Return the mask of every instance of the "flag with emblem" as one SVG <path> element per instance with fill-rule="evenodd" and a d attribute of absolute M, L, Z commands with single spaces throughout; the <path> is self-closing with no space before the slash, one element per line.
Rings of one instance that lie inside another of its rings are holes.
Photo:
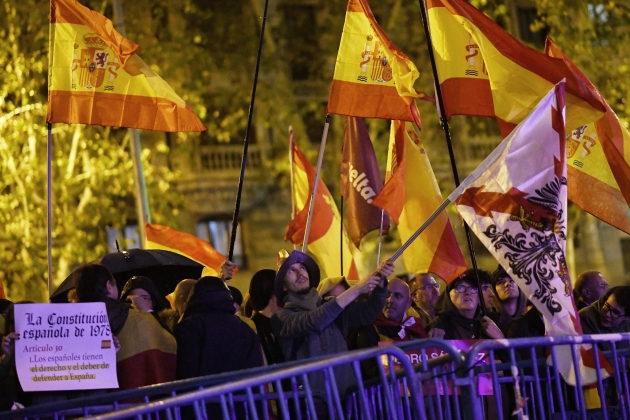
<path fill-rule="evenodd" d="M 433 100 L 414 88 L 414 83 L 420 75 L 414 63 L 401 50 L 396 47 L 376 21 L 367 0 L 349 0 L 327 108 L 327 113 L 368 118 L 392 119 L 414 121 L 420 126 L 420 117 L 414 99 Z"/>
<path fill-rule="evenodd" d="M 331 277 L 338 276 L 341 272 L 349 280 L 358 280 L 359 276 L 350 244 L 345 231 L 342 226 L 340 215 L 335 202 L 327 187 L 320 177 L 318 185 L 307 246 L 308 250 L 317 261 L 325 277 Z M 295 143 L 291 134 L 290 139 L 290 150 L 293 155 L 293 165 L 291 169 L 293 173 L 293 199 L 295 210 L 295 216 L 288 225 L 284 240 L 289 240 L 296 245 L 302 245 L 304 241 L 305 231 L 315 178 L 315 169 Z M 343 269 L 340 263 L 343 258 Z"/>
<path fill-rule="evenodd" d="M 148 249 L 160 249 L 170 251 L 185 256 L 205 266 L 201 276 L 220 276 L 221 269 L 221 265 L 227 258 L 216 250 L 209 242 L 188 233 L 178 231 L 166 226 L 146 223 L 145 227 L 146 237 L 146 242 L 145 247 Z"/>
<path fill-rule="evenodd" d="M 488 17 L 464 0 L 427 0 L 429 25 L 447 119 L 453 115 L 496 117 L 505 136 L 526 116 L 556 83 L 566 79 L 567 128 L 573 129 L 598 119 L 603 115 L 604 107 L 597 93 L 575 75 L 562 59 L 550 57 L 527 46 L 513 37 Z"/>
<path fill-rule="evenodd" d="M 401 121 L 392 121 L 387 166 L 386 182 L 382 190 L 373 201 L 374 205 L 385 210 L 398 226 L 401 242 L 405 243 L 444 201 L 425 150 L 412 125 Z M 403 253 L 403 259 L 408 273 L 422 273 L 431 272 L 449 282 L 465 271 L 467 267 L 447 214 L 443 211 Z"/>
<path fill-rule="evenodd" d="M 602 101 L 606 108 L 606 115 L 593 123 L 584 125 L 572 131 L 567 140 L 568 198 L 584 210 L 611 225 L 630 234 L 630 209 L 628 205 L 630 201 L 630 132 L 621 122 L 602 96 Z M 549 55 L 564 60 L 571 70 L 586 83 L 596 89 L 584 74 L 557 46 L 551 39 L 547 37 L 545 52 Z"/>
<path fill-rule="evenodd" d="M 457 209 L 475 234 L 519 286 L 526 296 L 543 315 L 547 336 L 580 335 L 582 330 L 572 293 L 571 284 L 565 258 L 567 209 L 567 178 L 564 119 L 565 107 L 564 82 L 561 82 L 544 97 L 538 105 L 463 183 L 447 199 L 456 203 Z M 590 345 L 582 345 L 578 353 L 581 382 L 586 385 L 597 380 L 594 355 Z M 576 385 L 576 376 L 570 346 L 559 346 L 558 351 L 558 369 L 567 383 Z M 612 368 L 598 352 L 603 377 L 608 376 Z"/>
<path fill-rule="evenodd" d="M 118 33 L 110 20 L 73 0 L 50 0 L 50 26 L 48 110 L 47 123 L 85 124 L 164 131 L 199 132 L 207 129 L 185 101 L 138 56 L 139 46 Z"/>
<path fill-rule="evenodd" d="M 347 218 L 348 233 L 354 244 L 358 249 L 364 235 L 371 231 L 381 229 L 381 222 L 385 231 L 389 228 L 389 217 L 383 217 L 382 210 L 372 204 L 374 198 L 381 190 L 383 185 L 373 145 L 363 119 L 354 117 L 346 117 L 344 133 L 341 168 L 341 181 L 340 188 L 343 196 L 347 203 Z"/>

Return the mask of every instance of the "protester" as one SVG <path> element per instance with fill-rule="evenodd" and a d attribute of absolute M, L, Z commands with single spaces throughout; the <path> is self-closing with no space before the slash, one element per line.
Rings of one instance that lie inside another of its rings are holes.
<path fill-rule="evenodd" d="M 574 297 L 578 311 L 587 307 L 597 300 L 609 290 L 609 285 L 607 281 L 600 272 L 592 270 L 581 273 L 576 280 L 574 288 Z"/>
<path fill-rule="evenodd" d="M 630 332 L 630 286 L 618 286 L 612 288 L 595 302 L 579 311 L 580 320 L 582 325 L 583 334 L 600 334 Z M 600 347 L 605 348 L 610 348 L 609 343 L 602 343 Z"/>
<path fill-rule="evenodd" d="M 338 277 L 332 277 L 324 279 L 320 282 L 317 288 L 318 292 L 322 298 L 337 296 L 344 292 L 346 290 L 350 288 L 350 285 L 347 281 L 342 275 Z"/>
<path fill-rule="evenodd" d="M 188 299 L 197 281 L 196 279 L 184 279 L 179 282 L 176 287 L 173 293 L 173 298 L 171 306 L 180 316 L 184 313 Z"/>
<path fill-rule="evenodd" d="M 19 339 L 19 335 L 15 330 L 14 305 L 10 304 L 6 310 L 5 325 L 4 333 L 2 340 L 0 359 L 0 411 L 10 410 L 17 403 L 16 407 L 26 407 L 32 404 L 31 398 L 32 394 L 24 392 L 19 382 L 15 362 L 15 341 Z M 35 303 L 32 301 L 20 301 L 15 304 L 28 303 Z"/>
<path fill-rule="evenodd" d="M 173 315 L 170 311 L 170 304 L 168 300 L 162 296 L 155 285 L 150 278 L 143 276 L 134 276 L 129 279 L 123 288 L 120 300 L 122 302 L 129 302 L 133 308 L 143 312 L 151 313 L 162 326 L 164 328 L 172 334 L 172 319 Z"/>
<path fill-rule="evenodd" d="M 487 314 L 493 313 L 493 303 L 495 295 L 495 290 L 493 286 L 491 276 L 489 272 L 485 270 L 478 269 L 478 275 L 482 294 L 483 298 L 483 302 L 484 308 Z"/>
<path fill-rule="evenodd" d="M 424 328 L 435 318 L 435 306 L 440 294 L 440 287 L 434 277 L 429 273 L 422 274 L 418 274 L 410 283 L 412 305 L 417 312 Z"/>
<path fill-rule="evenodd" d="M 495 339 L 504 338 L 503 334 L 492 319 L 486 315 L 479 319 L 479 292 L 477 278 L 474 269 L 469 269 L 457 278 L 447 285 L 445 292 L 440 297 L 436 306 L 436 318 L 428 325 L 428 335 L 433 338 L 452 339 L 460 340 L 465 339 L 493 338 Z"/>
<path fill-rule="evenodd" d="M 492 274 L 491 278 L 493 291 L 492 308 L 497 315 L 496 323 L 503 333 L 506 333 L 511 321 L 516 317 L 525 314 L 527 299 L 516 283 L 500 265 Z"/>
<path fill-rule="evenodd" d="M 370 323 L 382 312 L 387 295 L 386 278 L 394 272 L 394 265 L 386 260 L 374 274 L 357 283 L 338 296 L 322 300 L 316 288 L 320 280 L 320 270 L 315 261 L 305 253 L 295 250 L 280 265 L 275 280 L 275 293 L 282 307 L 276 311 L 271 320 L 274 334 L 279 338 L 286 361 L 297 360 L 346 352 L 348 348 L 346 343 L 349 329 L 356 328 Z M 338 393 L 343 398 L 348 388 L 355 383 L 355 377 L 351 366 L 347 365 L 335 369 Z M 322 373 L 309 374 L 309 382 L 314 395 L 326 393 L 326 382 Z M 326 404 L 316 397 L 315 404 L 318 412 L 327 413 Z M 362 294 L 372 292 L 367 300 L 355 301 Z"/>
<path fill-rule="evenodd" d="M 175 380 L 176 346 L 175 339 L 156 319 L 153 315 L 130 307 L 130 304 L 118 301 L 118 290 L 115 279 L 105 266 L 97 264 L 86 264 L 74 272 L 74 283 L 79 302 L 104 302 L 105 304 L 112 334 L 119 340 L 121 347 L 120 351 L 116 354 L 118 380 L 120 389 L 130 389 Z"/>
<path fill-rule="evenodd" d="M 279 341 L 273 333 L 271 325 L 271 317 L 278 308 L 277 298 L 274 294 L 274 285 L 276 272 L 271 269 L 263 269 L 255 273 L 250 282 L 249 291 L 250 300 L 254 312 L 251 318 L 255 325 L 262 346 L 266 361 L 268 365 L 284 362 L 284 356 Z"/>
<path fill-rule="evenodd" d="M 250 327 L 235 315 L 235 309 L 232 296 L 225 282 L 217 277 L 206 276 L 198 280 L 194 287 L 182 319 L 175 328 L 175 336 L 178 344 L 177 359 L 177 379 L 184 379 L 244 369 L 263 366 L 263 359 L 259 339 Z"/>

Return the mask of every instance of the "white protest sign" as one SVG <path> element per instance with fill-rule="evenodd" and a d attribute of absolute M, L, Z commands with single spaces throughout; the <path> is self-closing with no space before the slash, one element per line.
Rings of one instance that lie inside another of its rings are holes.
<path fill-rule="evenodd" d="M 116 371 L 116 353 L 104 302 L 92 303 L 50 304 L 19 304 L 14 306 L 16 332 L 20 334 L 20 339 L 15 341 L 15 359 L 19 381 L 24 391 L 80 390 L 91 389 L 118 388 L 118 383 Z"/>

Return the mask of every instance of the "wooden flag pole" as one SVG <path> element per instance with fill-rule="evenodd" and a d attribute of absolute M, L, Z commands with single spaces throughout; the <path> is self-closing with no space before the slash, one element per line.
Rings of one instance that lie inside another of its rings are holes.
<path fill-rule="evenodd" d="M 247 157 L 249 141 L 252 123 L 258 78 L 264 38 L 264 34 L 266 25 L 269 0 L 265 0 L 265 5 L 262 20 L 261 32 L 259 42 L 258 51 L 253 84 L 248 117 L 248 122 L 244 140 L 241 168 L 233 218 L 232 223 L 230 243 L 228 258 L 231 262 L 233 259 L 233 255 L 236 238 L 241 199 L 242 194 Z"/>
<path fill-rule="evenodd" d="M 331 115 L 327 113 L 324 127 L 320 148 L 317 165 L 316 172 L 313 189 L 308 213 L 304 239 L 302 248 L 302 252 L 307 253 L 307 247 L 310 231 L 313 213 L 316 194 L 318 188 L 318 184 L 320 177 L 320 173 L 323 160 L 323 156 L 327 138 L 331 116 Z"/>
<path fill-rule="evenodd" d="M 425 2 L 424 0 L 419 0 L 423 25 L 433 74 L 437 105 L 439 113 L 440 123 L 444 131 L 449 153 L 452 170 L 456 187 L 459 187 L 460 183 L 459 177 L 452 145 L 450 130 L 448 123 L 444 106 L 438 72 L 433 49 L 431 36 L 428 25 L 428 20 Z M 470 253 L 471 261 L 479 283 L 478 267 L 471 233 L 468 225 L 464 223 L 464 227 L 468 246 Z M 482 310 L 484 317 L 486 314 L 481 287 L 479 287 L 479 292 L 480 306 Z"/>
<path fill-rule="evenodd" d="M 47 130 L 48 131 L 47 138 L 47 244 L 48 274 L 48 287 L 49 297 L 51 297 L 53 292 L 53 277 L 52 254 L 52 192 L 52 149 L 53 145 L 52 140 L 52 123 L 47 123 Z"/>
<path fill-rule="evenodd" d="M 384 216 L 384 210 L 381 209 L 381 218 L 379 234 L 379 240 L 377 256 L 377 267 L 380 266 L 381 258 L 382 244 L 383 236 Z"/>
<path fill-rule="evenodd" d="M 143 166 L 141 155 L 142 148 L 138 129 L 130 128 L 128 130 L 131 137 L 130 145 L 132 157 L 134 165 L 134 175 L 136 191 L 136 202 L 138 218 L 138 225 L 140 237 L 140 246 L 144 249 L 146 240 L 145 224 L 151 222 L 149 203 Z M 113 21 L 115 29 L 122 35 L 126 37 L 126 32 L 123 17 L 123 12 L 121 4 L 121 0 L 113 0 L 113 5 L 114 17 Z"/>

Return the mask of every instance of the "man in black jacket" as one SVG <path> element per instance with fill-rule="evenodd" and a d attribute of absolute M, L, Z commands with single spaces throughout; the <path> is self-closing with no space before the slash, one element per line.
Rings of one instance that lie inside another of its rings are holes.
<path fill-rule="evenodd" d="M 263 360 L 259 338 L 250 327 L 236 316 L 232 296 L 224 281 L 216 277 L 207 276 L 198 280 L 188 303 L 182 319 L 175 329 L 175 336 L 178 344 L 177 359 L 177 379 L 183 379 L 263 366 Z"/>

